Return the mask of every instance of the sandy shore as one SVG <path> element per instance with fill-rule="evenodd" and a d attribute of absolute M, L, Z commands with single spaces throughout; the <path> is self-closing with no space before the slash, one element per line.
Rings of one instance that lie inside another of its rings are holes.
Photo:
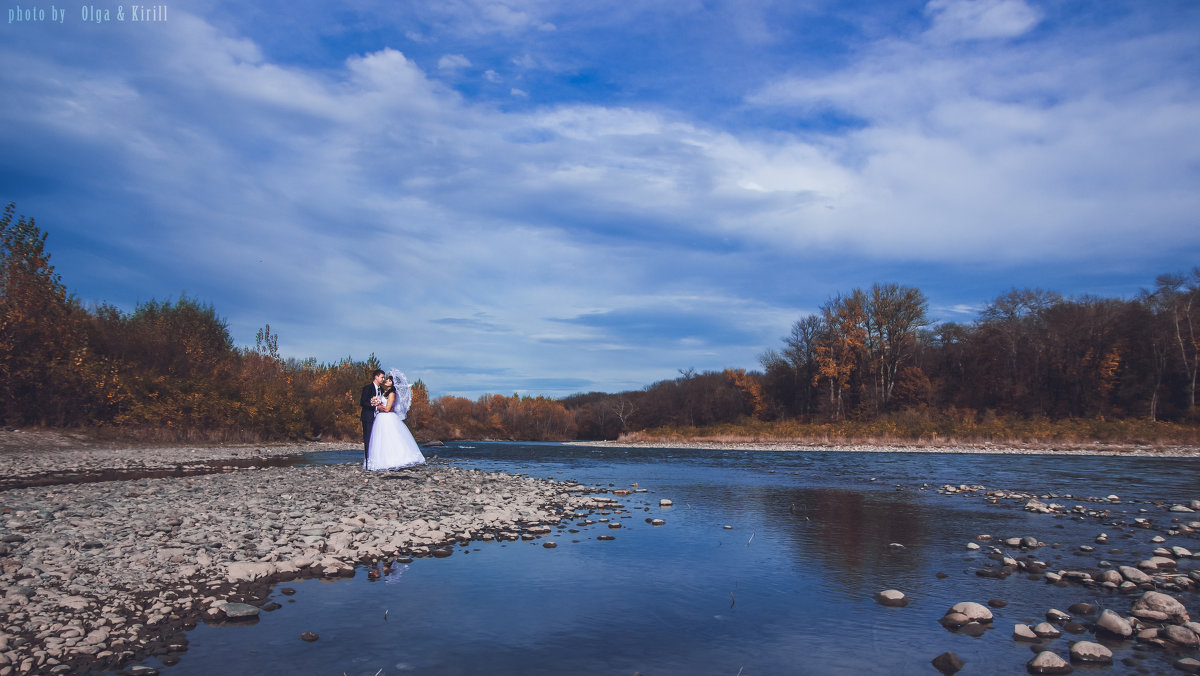
<path fill-rule="evenodd" d="M 398 472 L 368 473 L 353 465 L 298 467 L 275 464 L 302 451 L 345 449 L 348 444 L 129 448 L 101 444 L 73 447 L 50 435 L 22 448 L 12 443 L 0 453 L 0 469 L 25 484 L 0 491 L 0 674 L 85 673 L 115 669 L 149 655 L 160 655 L 168 663 L 187 647 L 184 632 L 200 621 L 235 621 L 256 616 L 272 585 L 287 579 L 354 575 L 355 566 L 423 556 L 447 557 L 461 544 L 476 540 L 544 537 L 562 519 L 613 505 L 615 500 L 587 495 L 593 490 L 577 484 L 450 467 L 436 463 Z"/>
<path fill-rule="evenodd" d="M 773 440 L 721 441 L 704 439 L 660 441 L 610 441 L 566 442 L 570 445 L 614 447 L 793 452 L 823 452 L 927 453 L 1053 455 L 1156 457 L 1200 457 L 1200 446 L 1162 446 L 1101 443 L 1103 442 L 1064 444 L 1043 443 L 1035 444 L 995 444 L 991 443 L 967 444 L 922 442 L 910 444 L 884 444 L 854 443 L 836 444 L 800 441 Z"/>

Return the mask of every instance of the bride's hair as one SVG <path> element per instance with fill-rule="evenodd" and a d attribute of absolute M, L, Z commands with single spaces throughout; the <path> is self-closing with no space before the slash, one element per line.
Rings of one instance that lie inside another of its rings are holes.
<path fill-rule="evenodd" d="M 396 391 L 396 388 L 394 382 L 388 383 L 393 379 L 390 377 L 388 377 L 383 388 L 381 390 L 381 396 L 385 397 L 389 394 Z"/>

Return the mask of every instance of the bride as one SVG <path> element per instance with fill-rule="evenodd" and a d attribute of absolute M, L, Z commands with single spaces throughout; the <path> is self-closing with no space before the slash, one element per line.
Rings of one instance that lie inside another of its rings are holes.
<path fill-rule="evenodd" d="M 404 374 L 393 367 L 385 380 L 381 394 L 386 399 L 376 407 L 377 413 L 372 427 L 365 470 L 390 470 L 425 464 L 425 459 L 404 421 L 411 402 L 411 388 Z"/>

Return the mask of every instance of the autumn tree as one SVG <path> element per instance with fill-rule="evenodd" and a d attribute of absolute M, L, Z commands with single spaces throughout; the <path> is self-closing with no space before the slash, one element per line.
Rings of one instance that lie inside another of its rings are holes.
<path fill-rule="evenodd" d="M 1156 279 L 1154 294 L 1159 297 L 1160 306 L 1164 309 L 1171 322 L 1171 335 L 1186 382 L 1187 392 L 1187 409 L 1190 415 L 1195 415 L 1197 377 L 1200 366 L 1200 267 L 1192 269 L 1190 277 L 1180 274 L 1163 274 Z"/>
<path fill-rule="evenodd" d="M 873 285 L 869 295 L 865 329 L 865 346 L 869 366 L 875 377 L 877 412 L 886 409 L 892 397 L 900 367 L 911 359 L 916 346 L 917 331 L 927 324 L 927 302 L 924 295 L 919 289 L 892 284 L 878 284 Z"/>
<path fill-rule="evenodd" d="M 77 301 L 69 294 L 51 263 L 46 247 L 47 234 L 40 231 L 33 219 L 22 216 L 14 220 L 15 204 L 9 203 L 0 219 L 0 418 L 10 424 L 66 424 L 72 407 L 47 403 L 62 398 L 48 396 L 84 375 L 78 368 L 89 360 L 82 330 L 83 313 Z"/>
<path fill-rule="evenodd" d="M 826 381 L 828 388 L 830 412 L 833 419 L 841 419 L 845 412 L 844 395 L 851 378 L 858 366 L 866 344 L 867 296 L 859 289 L 855 289 L 848 295 L 835 297 L 821 306 L 822 319 L 825 330 L 815 346 L 816 370 L 814 385 L 819 379 Z"/>

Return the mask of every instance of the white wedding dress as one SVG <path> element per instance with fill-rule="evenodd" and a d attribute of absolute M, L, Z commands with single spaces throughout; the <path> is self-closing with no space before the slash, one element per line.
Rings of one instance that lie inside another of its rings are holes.
<path fill-rule="evenodd" d="M 411 403 L 411 389 L 403 373 L 393 368 L 390 373 L 396 388 L 396 399 L 391 412 L 379 412 L 375 417 L 368 446 L 368 451 L 365 469 L 374 471 L 396 469 L 425 464 L 425 459 L 411 433 L 404 422 L 407 411 Z"/>

